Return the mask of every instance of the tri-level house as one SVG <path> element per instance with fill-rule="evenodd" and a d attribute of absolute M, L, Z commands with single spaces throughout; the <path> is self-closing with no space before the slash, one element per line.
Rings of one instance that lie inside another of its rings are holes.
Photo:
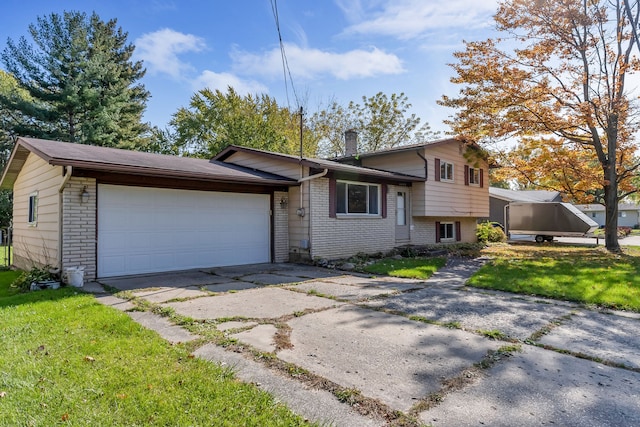
<path fill-rule="evenodd" d="M 488 165 L 475 143 L 453 138 L 357 155 L 351 138 L 347 157 L 332 160 L 304 158 L 231 145 L 210 160 L 170 156 L 20 137 L 0 181 L 0 188 L 14 189 L 14 263 L 20 268 L 46 264 L 62 268 L 84 266 L 87 279 L 242 264 L 344 258 L 361 252 L 375 253 L 401 246 L 475 241 L 476 219 L 489 216 Z"/>

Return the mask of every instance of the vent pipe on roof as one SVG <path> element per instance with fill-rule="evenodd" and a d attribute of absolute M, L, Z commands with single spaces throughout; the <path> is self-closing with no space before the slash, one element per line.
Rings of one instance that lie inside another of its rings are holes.
<path fill-rule="evenodd" d="M 348 129 L 350 130 L 345 131 L 344 135 L 345 139 L 345 156 L 349 157 L 350 156 L 355 156 L 358 150 L 357 147 L 357 135 L 358 137 L 357 131 L 352 129 Z"/>

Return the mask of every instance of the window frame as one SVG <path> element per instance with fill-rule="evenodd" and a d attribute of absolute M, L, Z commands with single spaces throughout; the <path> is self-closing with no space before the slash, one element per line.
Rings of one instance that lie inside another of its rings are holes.
<path fill-rule="evenodd" d="M 38 218 L 38 192 L 36 191 L 29 194 L 28 201 L 28 216 L 27 220 L 29 226 L 36 226 Z"/>
<path fill-rule="evenodd" d="M 456 241 L 456 227 L 455 222 L 450 221 L 447 221 L 443 222 L 439 222 L 439 226 L 440 228 L 439 233 L 441 243 L 442 242 L 452 242 Z M 451 226 L 451 236 L 445 237 L 445 233 L 441 232 L 443 231 L 442 227 L 444 226 L 444 227 L 445 232 L 448 227 L 446 226 Z"/>
<path fill-rule="evenodd" d="M 373 218 L 382 217 L 383 204 L 382 203 L 382 185 L 373 183 L 344 180 L 336 180 L 336 191 L 335 195 L 336 205 L 336 216 L 341 217 L 371 217 Z M 349 186 L 361 186 L 367 188 L 366 201 L 366 212 L 349 212 Z M 376 213 L 371 213 L 371 196 L 370 192 L 372 187 L 375 187 L 376 191 L 375 201 L 377 206 L 376 207 Z M 340 188 L 341 184 L 345 186 L 344 193 L 345 200 L 341 204 L 339 199 L 341 191 Z M 344 212 L 340 211 L 342 207 L 344 207 Z"/>
<path fill-rule="evenodd" d="M 454 163 L 444 160 L 440 160 L 439 168 L 440 170 L 438 172 L 440 177 L 439 181 L 448 182 L 454 182 L 455 178 L 455 167 Z M 447 177 L 448 174 L 446 174 L 447 170 L 447 166 L 450 166 L 450 177 Z M 443 171 L 445 172 L 445 176 L 443 176 Z"/>
<path fill-rule="evenodd" d="M 481 169 L 479 168 L 469 167 L 468 184 L 474 186 L 480 186 L 481 184 Z"/>

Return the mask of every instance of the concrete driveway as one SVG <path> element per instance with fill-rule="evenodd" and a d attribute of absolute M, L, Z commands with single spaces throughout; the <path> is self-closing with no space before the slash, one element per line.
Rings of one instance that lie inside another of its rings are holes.
<path fill-rule="evenodd" d="M 338 426 L 393 425 L 401 420 L 438 426 L 513 425 L 621 426 L 640 425 L 640 317 L 632 313 L 593 311 L 573 304 L 464 287 L 465 280 L 482 264 L 482 260 L 450 260 L 447 266 L 426 282 L 383 277 L 375 278 L 292 264 L 272 264 L 223 268 L 130 278 L 104 280 L 100 282 L 158 305 L 172 308 L 180 315 L 208 321 L 241 344 L 231 351 L 207 342 L 195 351 L 195 356 L 234 367 L 240 379 L 260 385 L 307 419 Z M 132 317 L 174 343 L 198 338 L 163 318 L 148 312 L 129 311 Z M 103 293 L 98 300 L 127 312 L 134 302 Z M 260 362 L 256 352 L 270 353 L 283 363 L 277 366 Z"/>

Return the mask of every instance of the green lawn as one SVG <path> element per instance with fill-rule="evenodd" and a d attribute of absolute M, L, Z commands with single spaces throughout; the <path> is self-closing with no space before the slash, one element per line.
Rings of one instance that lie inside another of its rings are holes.
<path fill-rule="evenodd" d="M 423 279 L 427 279 L 446 263 L 446 259 L 442 257 L 437 257 L 433 258 L 416 258 L 388 259 L 384 259 L 364 268 L 366 272 L 377 274 L 382 274 L 397 277 Z"/>
<path fill-rule="evenodd" d="M 21 294 L 7 287 L 16 276 L 16 272 L 0 272 L 0 426 L 104 425 L 117 426 L 149 425 L 284 426 L 307 425 L 303 420 L 254 386 L 237 381 L 230 370 L 190 356 L 190 350 L 182 345 L 171 346 L 156 334 L 138 325 L 125 314 L 96 302 L 93 296 L 82 294 L 72 287 Z"/>
<path fill-rule="evenodd" d="M 467 283 L 471 286 L 494 289 L 598 305 L 604 307 L 640 311 L 640 248 L 626 248 L 624 254 L 616 255 L 608 253 L 601 248 L 571 247 L 556 245 L 542 247 L 538 245 L 497 245 L 486 250 L 485 254 L 493 257 L 493 261 L 481 268 Z"/>

